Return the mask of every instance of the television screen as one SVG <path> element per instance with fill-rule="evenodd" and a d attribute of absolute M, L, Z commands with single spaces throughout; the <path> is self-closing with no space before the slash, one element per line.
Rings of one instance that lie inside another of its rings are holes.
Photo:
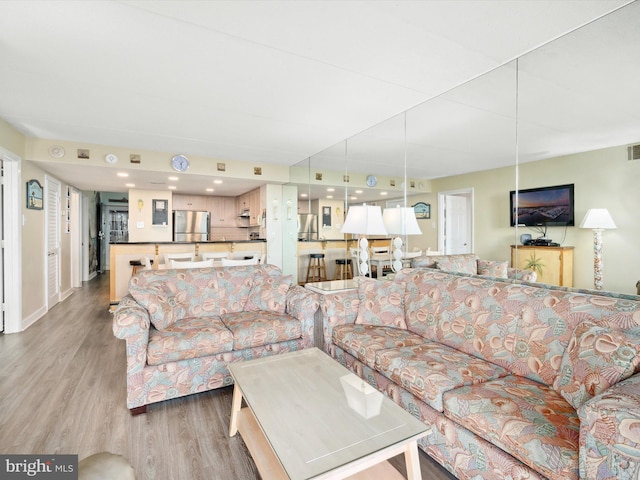
<path fill-rule="evenodd" d="M 518 190 L 516 213 L 516 191 L 510 191 L 511 227 L 516 224 L 527 226 L 574 226 L 574 184 L 563 185 L 528 189 Z"/>

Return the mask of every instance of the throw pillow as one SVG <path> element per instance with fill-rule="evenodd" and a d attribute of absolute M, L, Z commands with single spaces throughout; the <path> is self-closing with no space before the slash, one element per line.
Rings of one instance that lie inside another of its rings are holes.
<path fill-rule="evenodd" d="M 554 389 L 559 393 L 576 409 L 593 397 L 598 395 L 613 385 L 633 375 L 640 363 L 640 337 L 627 331 L 616 330 L 606 325 L 586 320 L 576 326 L 570 341 L 563 355 L 560 367 L 560 374 L 554 383 Z"/>
<path fill-rule="evenodd" d="M 508 265 L 508 261 L 495 261 L 483 260 L 477 259 L 477 269 L 478 275 L 484 275 L 504 279 L 508 278 L 507 271 Z"/>
<path fill-rule="evenodd" d="M 438 269 L 448 272 L 469 274 L 476 275 L 477 273 L 477 257 L 466 255 L 452 255 L 450 256 L 438 256 L 436 260 L 436 265 Z"/>
<path fill-rule="evenodd" d="M 292 275 L 285 276 L 277 275 L 260 274 L 255 277 L 253 285 L 249 293 L 248 298 L 244 306 L 244 311 L 268 311 L 285 314 L 287 293 L 292 283 L 293 279 Z"/>
<path fill-rule="evenodd" d="M 359 304 L 357 317 L 355 323 L 359 324 L 395 327 L 405 329 L 407 328 L 404 312 L 404 299 L 406 287 L 406 283 L 386 280 L 362 279 L 359 284 L 358 288 Z"/>

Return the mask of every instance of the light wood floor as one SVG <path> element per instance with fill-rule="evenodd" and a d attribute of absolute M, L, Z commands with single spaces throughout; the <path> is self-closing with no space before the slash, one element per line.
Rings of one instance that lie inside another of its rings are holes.
<path fill-rule="evenodd" d="M 134 467 L 138 479 L 194 480 L 199 479 L 250 480 L 260 478 L 240 436 L 228 438 L 228 428 L 232 390 L 226 388 L 151 405 L 147 414 L 132 417 L 126 407 L 125 392 L 125 342 L 114 337 L 111 331 L 112 317 L 108 310 L 109 275 L 100 275 L 74 292 L 68 299 L 57 305 L 25 332 L 0 336 L 0 452 L 6 454 L 78 454 L 80 459 L 97 452 L 108 451 L 124 455 Z M 451 475 L 420 452 L 423 479 L 436 480 L 454 479 Z M 391 462 L 400 470 L 404 470 L 404 461 L 401 456 Z"/>

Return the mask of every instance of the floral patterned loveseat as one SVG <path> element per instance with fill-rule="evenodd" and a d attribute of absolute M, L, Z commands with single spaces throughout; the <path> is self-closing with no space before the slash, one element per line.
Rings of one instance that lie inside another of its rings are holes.
<path fill-rule="evenodd" d="M 133 414 L 144 413 L 148 404 L 229 385 L 233 382 L 227 367 L 229 363 L 313 347 L 314 317 L 319 305 L 317 294 L 292 283 L 292 276 L 283 276 L 279 267 L 271 265 L 168 270 L 146 270 L 131 278 L 129 285 L 129 294 L 122 298 L 114 313 L 113 330 L 116 337 L 126 340 L 127 370 L 127 405 Z"/>
<path fill-rule="evenodd" d="M 615 296 L 457 274 L 426 268 L 401 270 L 393 280 L 360 279 L 358 289 L 324 296 L 321 301 L 326 352 L 432 427 L 429 434 L 419 442 L 422 449 L 460 479 L 640 479 L 640 374 L 640 297 Z"/>
<path fill-rule="evenodd" d="M 474 275 L 480 275 L 512 280 L 516 280 L 530 282 L 535 282 L 537 278 L 537 272 L 530 270 L 525 270 L 508 267 L 508 261 L 495 261 L 479 259 L 476 254 L 454 254 L 450 255 L 429 255 L 416 257 L 411 260 L 411 268 L 434 268 L 453 273 L 462 273 Z"/>

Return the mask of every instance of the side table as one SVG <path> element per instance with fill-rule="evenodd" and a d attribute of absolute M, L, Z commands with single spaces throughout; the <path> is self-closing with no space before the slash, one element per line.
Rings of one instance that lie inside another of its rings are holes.
<path fill-rule="evenodd" d="M 317 282 L 312 282 L 305 284 L 305 288 L 321 295 L 324 295 L 336 293 L 357 289 L 357 281 L 354 279 L 348 279 L 344 280 L 336 280 Z M 324 343 L 323 320 L 321 309 L 318 309 L 315 314 L 314 323 L 314 330 L 315 346 L 324 351 Z"/>

